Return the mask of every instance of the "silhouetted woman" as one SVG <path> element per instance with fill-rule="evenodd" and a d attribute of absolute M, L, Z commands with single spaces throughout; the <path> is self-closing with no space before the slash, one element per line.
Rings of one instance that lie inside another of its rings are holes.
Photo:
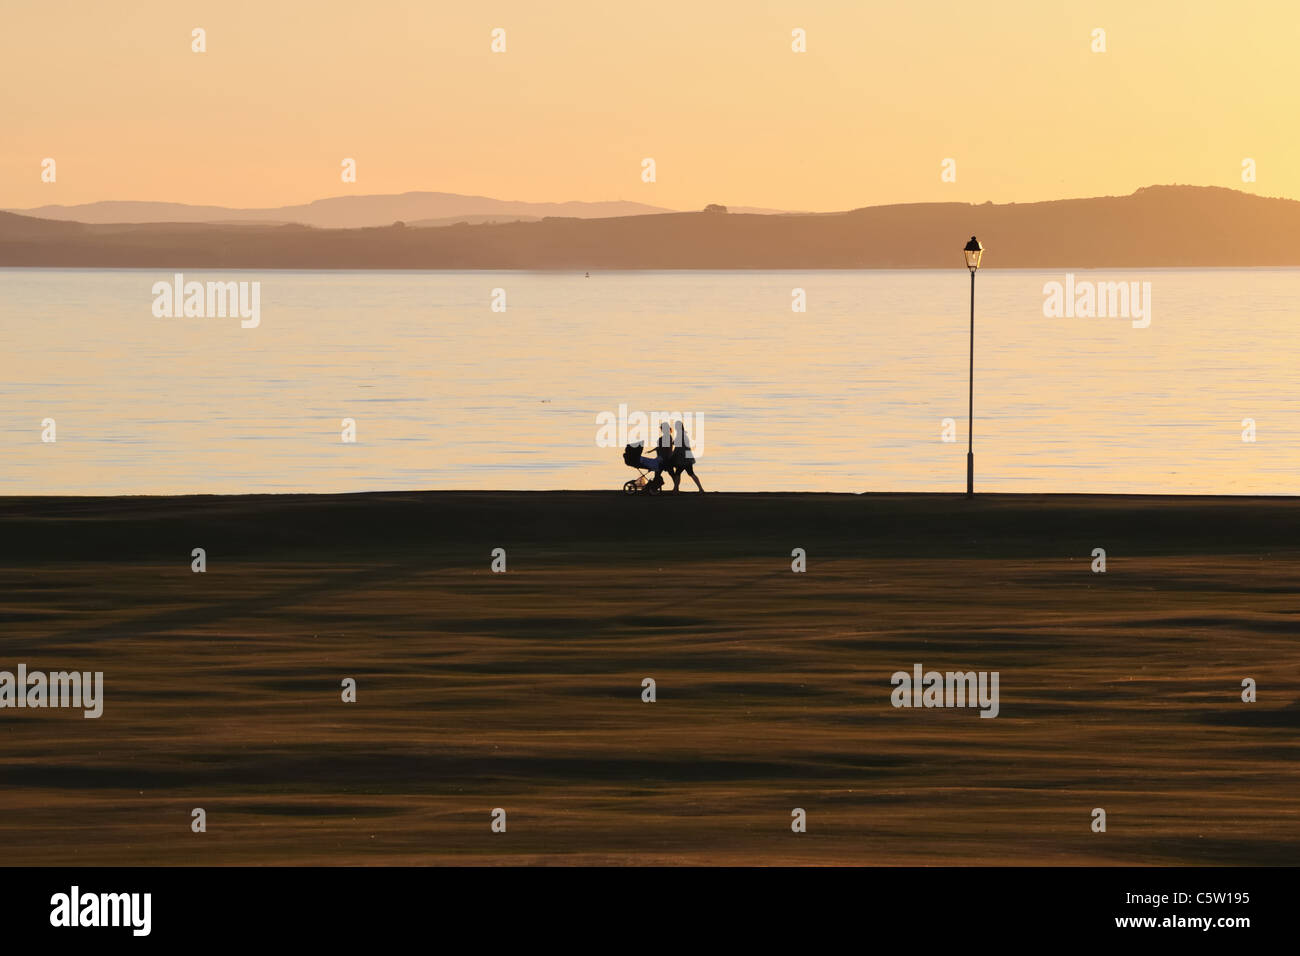
<path fill-rule="evenodd" d="M 705 491 L 698 477 L 694 471 L 694 455 L 682 420 L 677 420 L 675 424 L 676 444 L 676 456 L 674 476 L 675 485 L 674 491 L 678 490 L 681 472 L 685 471 L 692 478 L 701 494 Z"/>
<path fill-rule="evenodd" d="M 666 467 L 671 470 L 674 464 L 673 459 L 673 443 L 671 426 L 665 421 L 660 423 L 660 435 L 658 439 L 657 451 L 659 466 L 656 470 L 656 476 Z"/>

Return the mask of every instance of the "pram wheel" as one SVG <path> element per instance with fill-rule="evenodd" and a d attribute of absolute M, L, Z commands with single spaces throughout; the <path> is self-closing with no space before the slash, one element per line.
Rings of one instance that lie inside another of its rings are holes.
<path fill-rule="evenodd" d="M 623 487 L 623 491 L 625 494 L 632 495 L 638 493 L 639 489 L 637 479 L 626 481 Z"/>
<path fill-rule="evenodd" d="M 645 493 L 651 495 L 657 495 L 659 494 L 663 484 L 662 480 L 656 478 L 648 482 L 644 489 Z"/>

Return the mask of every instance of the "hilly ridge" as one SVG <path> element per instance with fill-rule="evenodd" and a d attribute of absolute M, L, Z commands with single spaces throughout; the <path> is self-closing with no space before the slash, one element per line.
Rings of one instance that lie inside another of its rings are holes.
<path fill-rule="evenodd" d="M 321 229 L 298 225 L 159 223 L 109 225 L 59 222 L 0 212 L 0 266 L 357 269 L 763 269 L 944 268 L 960 262 L 960 246 L 974 233 L 985 243 L 987 267 L 1030 268 L 1268 266 L 1300 266 L 1300 201 L 1266 198 L 1220 187 L 1150 186 L 1128 195 L 1019 204 L 920 203 L 868 207 L 841 213 L 767 215 L 731 212 L 661 213 L 600 218 L 546 217 L 533 221 L 465 223 L 419 228 L 401 224 L 361 229 Z"/>

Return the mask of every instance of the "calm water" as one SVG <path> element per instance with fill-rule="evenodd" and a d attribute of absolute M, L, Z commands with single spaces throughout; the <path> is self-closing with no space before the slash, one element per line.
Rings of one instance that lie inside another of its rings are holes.
<path fill-rule="evenodd" d="M 709 490 L 954 491 L 965 487 L 969 275 L 956 267 L 946 271 L 649 273 L 377 272 L 186 271 L 186 280 L 261 281 L 261 325 L 243 330 L 237 318 L 154 318 L 152 284 L 173 274 L 162 270 L 0 270 L 0 430 L 4 451 L 0 494 L 327 492 L 384 489 L 615 489 L 631 475 L 617 449 L 596 446 L 596 418 L 602 411 L 689 412 L 701 417 L 698 472 Z M 1300 492 L 1300 269 L 1078 271 L 1076 280 L 1151 281 L 1152 322 L 1142 330 L 1122 318 L 1045 318 L 1043 284 L 1064 279 L 1064 272 L 982 270 L 977 279 L 975 425 L 977 487 L 985 491 L 1283 493 Z M 795 286 L 807 290 L 807 313 L 790 311 Z M 356 444 L 340 441 L 343 418 L 357 421 Z M 494 288 L 506 289 L 507 313 L 489 309 Z M 45 418 L 57 420 L 57 442 L 40 441 Z M 956 442 L 942 442 L 943 419 L 956 421 Z M 1241 440 L 1246 417 L 1256 421 L 1257 441 Z"/>

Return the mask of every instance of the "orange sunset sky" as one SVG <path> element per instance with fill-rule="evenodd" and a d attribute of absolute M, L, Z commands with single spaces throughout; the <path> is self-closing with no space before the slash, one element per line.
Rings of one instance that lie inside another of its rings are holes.
<path fill-rule="evenodd" d="M 0 5 L 0 208 L 132 199 L 253 207 L 298 203 L 333 195 L 432 190 L 536 201 L 627 199 L 687 210 L 712 202 L 821 212 L 881 203 L 942 200 L 1016 202 L 1128 192 L 1155 182 L 1222 186 L 1300 199 L 1300 9 L 1293 0 L 1246 3 L 1192 0 L 916 2 L 707 0 L 505 2 L 184 0 L 4 0 Z M 357 184 L 339 181 L 343 157 L 357 160 Z M 657 160 L 657 183 L 641 182 L 641 158 Z M 57 183 L 41 183 L 42 158 L 57 160 Z M 207 53 L 190 52 L 194 27 L 207 30 Z M 491 30 L 505 28 L 507 52 L 491 53 Z M 795 27 L 807 31 L 807 53 L 790 50 Z M 1106 30 L 1106 53 L 1091 52 L 1093 28 Z M 956 160 L 956 183 L 939 179 L 943 159 Z M 1257 161 L 1257 183 L 1241 181 L 1246 156 Z"/>

